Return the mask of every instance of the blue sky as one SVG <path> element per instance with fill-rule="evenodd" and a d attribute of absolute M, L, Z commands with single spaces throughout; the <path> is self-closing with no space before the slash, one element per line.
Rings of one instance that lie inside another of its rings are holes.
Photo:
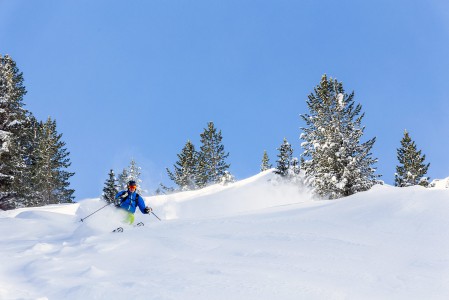
<path fill-rule="evenodd" d="M 222 131 L 225 150 L 230 152 L 231 172 L 240 180 L 258 173 L 263 151 L 267 150 L 273 164 L 276 159 L 277 148 L 285 137 L 292 143 L 296 156 L 300 155 L 300 127 L 304 125 L 298 115 L 308 112 L 305 101 L 324 73 L 343 82 L 347 92 L 355 91 L 355 101 L 362 104 L 365 115 L 365 140 L 377 136 L 372 155 L 378 158 L 378 172 L 386 183 L 392 183 L 397 162 L 396 152 L 406 128 L 431 164 L 428 175 L 432 178 L 443 178 L 449 176 L 447 132 L 449 128 L 449 74 L 449 5 L 442 1 L 244 1 L 42 1 L 0 0 L 0 53 L 11 55 L 24 75 L 27 91 L 25 103 L 38 119 L 54 118 L 71 154 L 72 170 L 77 173 L 71 180 L 77 200 L 100 195 L 109 169 L 121 171 L 133 157 L 142 168 L 144 187 L 153 192 L 160 182 L 171 185 L 164 169 L 176 163 L 176 156 L 189 138 L 199 148 L 199 136 L 210 120 Z"/>

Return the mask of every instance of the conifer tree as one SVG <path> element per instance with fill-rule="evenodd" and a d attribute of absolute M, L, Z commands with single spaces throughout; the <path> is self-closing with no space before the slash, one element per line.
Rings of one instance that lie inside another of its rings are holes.
<path fill-rule="evenodd" d="M 187 141 L 180 154 L 178 154 L 178 160 L 174 166 L 174 170 L 172 173 L 167 167 L 167 171 L 169 178 L 177 184 L 180 190 L 195 190 L 198 186 L 198 157 L 199 155 L 191 141 Z"/>
<path fill-rule="evenodd" d="M 268 170 L 272 168 L 272 164 L 271 166 L 268 155 L 266 150 L 264 150 L 264 152 L 261 165 L 261 172 Z"/>
<path fill-rule="evenodd" d="M 106 202 L 110 203 L 114 203 L 115 201 L 115 196 L 118 192 L 117 184 L 117 180 L 115 176 L 114 171 L 111 169 L 108 174 L 108 178 L 105 182 L 105 187 L 104 185 L 102 197 Z"/>
<path fill-rule="evenodd" d="M 142 183 L 141 176 L 141 167 L 139 167 L 134 159 L 132 159 L 129 166 L 128 171 L 128 175 L 129 173 L 130 180 L 134 180 L 137 184 L 137 188 L 136 191 L 140 194 L 142 194 L 141 183 Z"/>
<path fill-rule="evenodd" d="M 308 97 L 307 103 L 310 113 L 301 115 L 306 124 L 300 137 L 306 142 L 301 143 L 304 149 L 301 169 L 305 170 L 306 183 L 314 188 L 315 193 L 322 197 L 333 199 L 346 196 L 369 189 L 375 184 L 380 183 L 378 176 L 373 173 L 377 170 L 372 166 L 378 161 L 372 157 L 370 152 L 375 142 L 375 137 L 363 143 L 360 141 L 364 132 L 364 127 L 361 123 L 364 116 L 361 105 L 354 102 L 354 91 L 349 95 L 345 93 L 342 83 L 323 75 L 320 83 Z"/>
<path fill-rule="evenodd" d="M 56 121 L 49 117 L 45 123 L 40 122 L 39 129 L 37 133 L 38 144 L 36 149 L 38 157 L 36 162 L 35 187 L 38 194 L 37 196 L 40 200 L 40 205 L 64 203 L 72 203 L 74 190 L 69 188 L 69 178 L 75 174 L 66 170 L 71 164 L 69 157 L 70 154 L 65 147 L 66 143 L 61 140 L 63 134 L 58 134 L 56 127 Z"/>
<path fill-rule="evenodd" d="M 213 122 L 209 122 L 203 133 L 200 135 L 201 139 L 201 143 L 198 168 L 198 186 L 203 187 L 209 184 L 220 183 L 230 165 L 225 161 L 229 154 L 225 152 L 222 142 L 222 135 L 221 130 L 217 132 Z"/>
<path fill-rule="evenodd" d="M 282 177 L 287 177 L 288 174 L 290 169 L 293 156 L 293 149 L 285 137 L 282 144 L 279 148 L 278 147 L 279 152 L 277 156 L 278 157 L 276 169 L 275 168 L 274 173 L 281 176 Z"/>
<path fill-rule="evenodd" d="M 14 194 L 16 200 L 15 207 L 24 206 L 38 206 L 40 203 L 38 191 L 36 189 L 36 175 L 38 172 L 38 164 L 37 164 L 39 157 L 38 146 L 39 142 L 38 133 L 40 124 L 31 114 L 23 124 L 21 135 L 13 135 L 10 140 L 9 147 L 10 160 L 7 163 L 9 169 L 13 170 L 13 179 L 10 192 Z"/>
<path fill-rule="evenodd" d="M 300 173 L 300 165 L 299 161 L 297 157 L 293 157 L 291 161 L 291 163 L 289 171 L 289 176 L 292 178 L 298 176 Z"/>
<path fill-rule="evenodd" d="M 16 142 L 23 139 L 23 123 L 25 122 L 28 112 L 24 109 L 23 98 L 26 92 L 23 82 L 23 75 L 18 69 L 14 60 L 8 55 L 4 56 L 0 55 L 0 208 L 8 209 L 16 206 L 14 199 L 15 195 L 15 191 L 12 185 L 16 169 L 9 162 L 13 159 L 18 159 L 11 156 L 8 148 L 13 138 Z M 17 147 L 15 155 L 22 156 L 22 147 Z"/>
<path fill-rule="evenodd" d="M 142 180 L 140 179 L 141 171 L 140 173 L 141 168 L 137 165 L 136 161 L 132 158 L 130 162 L 130 164 L 127 169 L 123 169 L 122 173 L 120 174 L 118 179 L 119 187 L 120 189 L 124 189 L 127 187 L 127 183 L 132 180 L 136 182 L 137 183 L 137 187 L 136 192 L 141 195 L 144 192 L 141 187 Z"/>
<path fill-rule="evenodd" d="M 128 181 L 129 181 L 129 176 L 128 171 L 125 167 L 119 175 L 118 178 L 118 186 L 120 190 L 126 189 Z"/>
<path fill-rule="evenodd" d="M 424 163 L 425 159 L 425 155 L 421 154 L 421 150 L 418 151 L 415 143 L 410 137 L 409 133 L 405 129 L 404 135 L 401 141 L 401 147 L 397 151 L 397 157 L 400 164 L 399 166 L 396 166 L 395 181 L 395 186 L 402 187 L 417 185 L 421 185 L 427 187 L 429 184 L 429 177 L 423 176 L 427 173 L 430 163 L 426 164 Z"/>

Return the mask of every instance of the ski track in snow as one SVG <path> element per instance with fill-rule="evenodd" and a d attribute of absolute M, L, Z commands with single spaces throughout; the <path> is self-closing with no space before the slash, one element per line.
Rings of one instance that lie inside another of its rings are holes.
<path fill-rule="evenodd" d="M 214 186 L 199 191 L 145 198 L 163 220 L 159 221 L 153 216 L 136 213 L 136 222 L 145 221 L 143 228 L 121 225 L 119 216 L 113 207 L 108 207 L 82 222 L 78 220 L 104 205 L 99 199 L 90 199 L 71 205 L 59 205 L 0 212 L 0 299 L 268 299 L 449 299 L 449 189 L 397 188 L 386 186 L 375 186 L 372 190 L 335 201 L 313 201 L 308 193 L 291 186 L 274 186 L 269 171 L 226 187 Z M 110 233 L 118 226 L 124 226 L 124 233 Z"/>

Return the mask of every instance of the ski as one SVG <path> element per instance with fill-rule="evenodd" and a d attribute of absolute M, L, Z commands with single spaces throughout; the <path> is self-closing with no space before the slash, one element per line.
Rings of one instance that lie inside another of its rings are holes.
<path fill-rule="evenodd" d="M 123 232 L 124 230 L 124 228 L 123 227 L 119 227 L 117 228 L 111 232 Z M 142 222 L 140 222 L 135 225 L 132 227 L 140 227 L 144 226 L 144 223 Z"/>
<path fill-rule="evenodd" d="M 119 227 L 114 230 L 111 232 L 123 232 L 123 227 Z"/>

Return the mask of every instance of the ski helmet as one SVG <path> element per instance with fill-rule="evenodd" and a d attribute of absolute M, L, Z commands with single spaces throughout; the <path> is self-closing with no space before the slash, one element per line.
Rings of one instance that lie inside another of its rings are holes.
<path fill-rule="evenodd" d="M 127 185 L 128 187 L 128 188 L 132 186 L 136 187 L 137 186 L 136 181 L 132 180 L 130 180 Z"/>

